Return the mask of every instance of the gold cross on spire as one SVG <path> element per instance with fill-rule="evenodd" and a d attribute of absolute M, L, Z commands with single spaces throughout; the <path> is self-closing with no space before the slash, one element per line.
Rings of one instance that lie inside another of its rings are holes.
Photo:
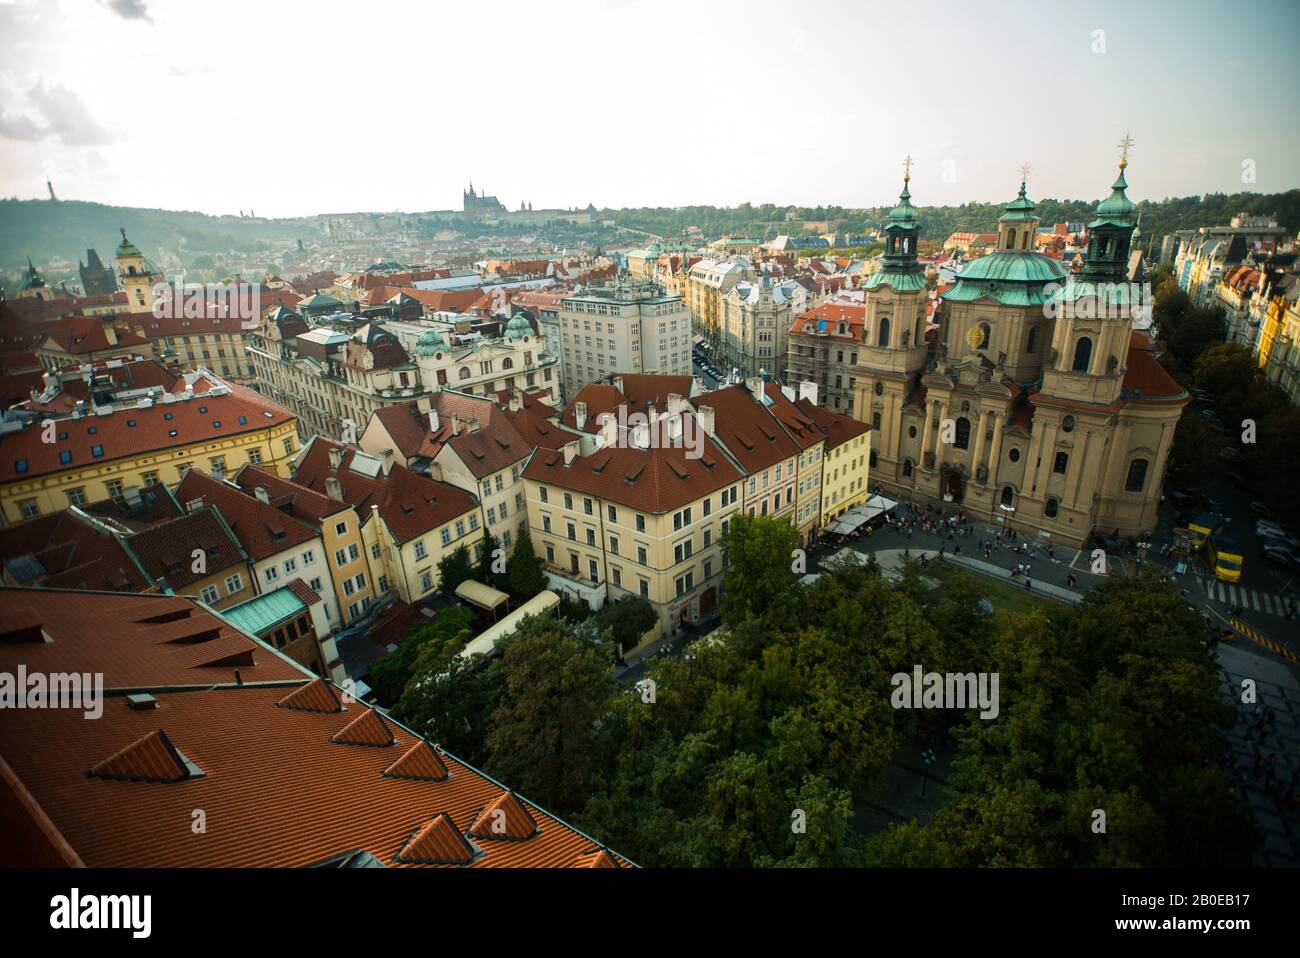
<path fill-rule="evenodd" d="M 1119 144 L 1121 149 L 1121 157 L 1120 168 L 1123 169 L 1127 167 L 1127 156 L 1131 147 L 1135 145 L 1134 141 L 1130 135 L 1126 134 Z"/>
<path fill-rule="evenodd" d="M 1027 161 L 1021 165 L 1021 167 L 1019 171 L 1022 178 L 1022 183 L 1026 183 L 1029 175 L 1032 171 L 1030 166 Z"/>
<path fill-rule="evenodd" d="M 910 168 L 913 162 L 910 154 L 905 157 L 904 163 L 905 175 L 905 182 L 910 181 Z"/>

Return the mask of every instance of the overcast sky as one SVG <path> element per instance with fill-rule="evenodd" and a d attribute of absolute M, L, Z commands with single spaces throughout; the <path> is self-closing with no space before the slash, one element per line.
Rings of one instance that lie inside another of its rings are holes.
<path fill-rule="evenodd" d="M 47 175 L 61 197 L 122 205 L 278 216 L 362 210 L 456 209 L 469 179 L 511 207 L 727 205 L 741 203 L 882 205 L 897 196 L 903 156 L 914 157 L 912 192 L 919 205 L 1005 200 L 1015 194 L 1021 164 L 1031 164 L 1030 196 L 1100 198 L 1112 181 L 1121 136 L 1134 137 L 1129 178 L 1135 199 L 1247 190 L 1274 192 L 1300 186 L 1300 127 L 1296 118 L 1295 40 L 1300 34 L 1300 2 L 1176 2 L 807 2 L 756 0 L 560 0 L 549 2 L 189 0 L 0 0 L 0 194 L 43 197 Z M 1242 184 L 1245 161 L 1254 161 L 1255 183 Z"/>

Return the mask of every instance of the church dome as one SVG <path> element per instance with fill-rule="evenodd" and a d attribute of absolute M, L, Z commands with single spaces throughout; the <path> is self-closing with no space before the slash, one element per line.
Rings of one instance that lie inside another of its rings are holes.
<path fill-rule="evenodd" d="M 430 330 L 421 334 L 417 342 L 415 350 L 417 356 L 424 357 L 434 356 L 438 352 L 446 349 L 446 344 L 439 332 L 435 330 Z"/>
<path fill-rule="evenodd" d="M 532 334 L 533 330 L 531 325 L 527 319 L 523 314 L 517 314 L 506 324 L 505 331 L 506 338 L 515 339 L 519 339 Z"/>

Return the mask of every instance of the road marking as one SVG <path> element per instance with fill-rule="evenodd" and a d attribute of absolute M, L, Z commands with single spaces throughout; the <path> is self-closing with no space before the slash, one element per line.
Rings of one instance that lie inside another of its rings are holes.
<path fill-rule="evenodd" d="M 1300 657 L 1290 650 L 1267 638 L 1235 617 L 1228 620 L 1231 626 L 1238 632 L 1254 641 L 1258 644 L 1294 662 L 1300 663 Z"/>

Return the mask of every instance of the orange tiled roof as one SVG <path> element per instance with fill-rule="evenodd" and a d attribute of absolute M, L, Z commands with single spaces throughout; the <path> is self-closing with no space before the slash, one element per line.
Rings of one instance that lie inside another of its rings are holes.
<path fill-rule="evenodd" d="M 33 671 L 105 671 L 107 688 L 100 719 L 87 722 L 81 709 L 15 709 L 0 726 L 0 801 L 9 840 L 0 844 L 0 866 L 81 862 L 90 867 L 302 867 L 365 851 L 386 866 L 587 867 L 629 864 L 576 830 L 397 723 L 353 702 L 339 710 L 289 707 L 286 702 L 316 699 L 324 683 L 189 599 L 41 590 L 0 590 L 0 670 L 15 672 L 20 661 Z M 233 668 L 200 668 L 196 650 L 213 645 L 248 656 L 237 683 Z M 334 744 L 346 728 L 359 726 L 358 718 L 389 731 L 392 743 Z M 189 828 L 159 828 L 159 822 L 189 821 L 193 808 L 203 808 L 215 826 L 196 842 Z M 157 708 L 131 708 L 123 694 L 131 688 L 150 688 Z M 446 774 L 393 775 L 384 773 L 408 762 L 414 771 Z M 101 626 L 106 620 L 117 626 L 110 635 Z M 206 629 L 218 637 L 199 640 Z M 203 672 L 197 685 L 189 672 Z"/>
<path fill-rule="evenodd" d="M 316 527 L 289 515 L 229 482 L 216 479 L 196 469 L 191 469 L 177 487 L 175 494 L 178 501 L 186 505 L 198 499 L 205 505 L 217 507 L 228 526 L 250 558 L 256 562 L 318 538 Z"/>
<path fill-rule="evenodd" d="M 745 386 L 738 385 L 715 390 L 697 397 L 692 402 L 698 408 L 710 405 L 715 411 L 716 436 L 749 475 L 760 471 L 799 454 L 801 448 L 786 432 Z"/>
<path fill-rule="evenodd" d="M 169 403 L 156 402 L 148 408 L 118 407 L 112 414 L 57 419 L 58 442 L 43 443 L 39 424 L 0 436 L 0 483 L 96 465 L 170 448 L 220 440 L 293 421 L 292 413 L 249 388 L 228 383 L 228 394 L 214 396 L 196 391 L 192 397 Z M 26 461 L 26 472 L 18 472 L 18 460 Z M 71 455 L 71 462 L 60 461 L 64 453 Z"/>

